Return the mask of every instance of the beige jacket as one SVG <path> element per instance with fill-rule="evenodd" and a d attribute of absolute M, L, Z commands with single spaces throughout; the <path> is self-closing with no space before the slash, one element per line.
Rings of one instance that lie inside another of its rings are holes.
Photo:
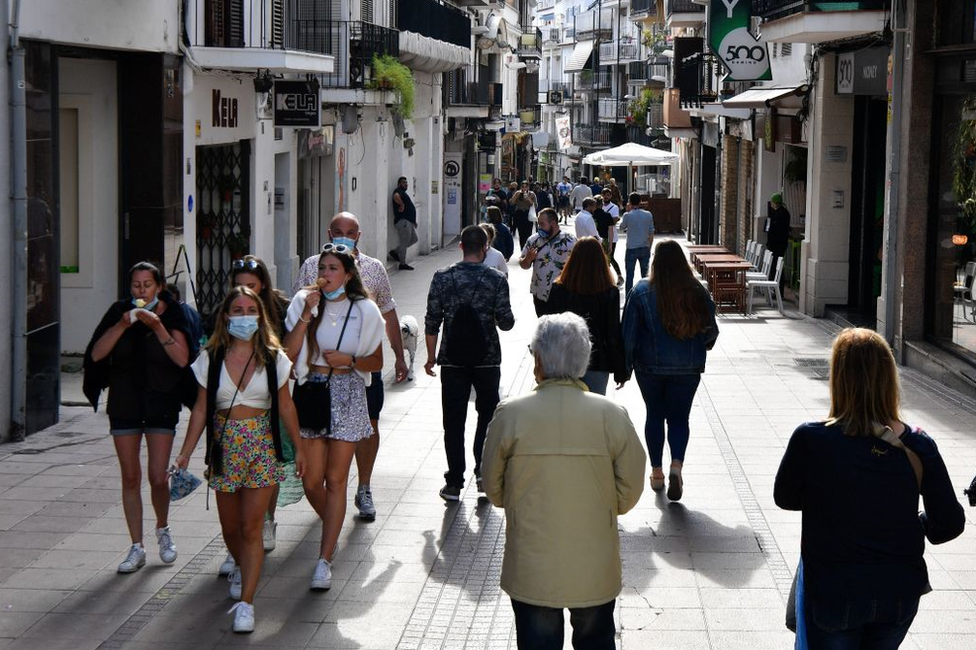
<path fill-rule="evenodd" d="M 534 605 L 553 607 L 591 607 L 616 599 L 622 586 L 617 517 L 635 506 L 643 491 L 646 455 L 625 409 L 605 397 L 587 392 L 581 381 L 549 380 L 540 383 L 532 394 L 504 400 L 496 410 L 484 448 L 482 473 L 486 494 L 494 505 L 505 508 L 507 520 L 506 545 L 500 586 L 515 600 Z"/>

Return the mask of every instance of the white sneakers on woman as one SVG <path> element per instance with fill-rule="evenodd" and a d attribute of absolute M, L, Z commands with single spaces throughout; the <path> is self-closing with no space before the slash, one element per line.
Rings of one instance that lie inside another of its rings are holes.
<path fill-rule="evenodd" d="M 255 627 L 254 608 L 252 604 L 241 601 L 239 601 L 227 612 L 235 614 L 232 629 L 234 633 L 249 633 L 253 632 Z"/>
<path fill-rule="evenodd" d="M 219 576 L 227 576 L 231 574 L 234 570 L 237 565 L 233 555 L 229 551 L 227 556 L 219 568 L 218 573 Z"/>
<path fill-rule="evenodd" d="M 156 536 L 159 548 L 159 555 L 162 562 L 168 564 L 174 563 L 178 557 L 177 548 L 173 541 L 169 526 L 155 530 Z M 136 572 L 146 564 L 146 552 L 144 546 L 140 543 L 135 543 L 130 548 L 125 559 L 117 568 L 117 572 L 125 574 Z"/>
<path fill-rule="evenodd" d="M 242 589 L 242 581 L 240 567 L 235 566 L 231 573 L 228 576 L 228 580 L 230 584 L 229 592 L 231 598 L 238 601 L 241 599 Z"/>
<path fill-rule="evenodd" d="M 172 539 L 169 526 L 155 530 L 159 548 L 159 553 L 161 561 L 166 564 L 172 564 L 176 560 L 178 555 L 176 546 Z"/>
<path fill-rule="evenodd" d="M 311 580 L 310 587 L 311 590 L 329 590 L 331 587 L 332 574 L 331 569 L 331 564 L 323 558 L 320 558 L 317 563 Z"/>
<path fill-rule="evenodd" d="M 125 559 L 118 567 L 117 572 L 125 574 L 135 572 L 146 564 L 146 555 L 145 550 L 141 543 L 136 543 L 131 546 Z"/>

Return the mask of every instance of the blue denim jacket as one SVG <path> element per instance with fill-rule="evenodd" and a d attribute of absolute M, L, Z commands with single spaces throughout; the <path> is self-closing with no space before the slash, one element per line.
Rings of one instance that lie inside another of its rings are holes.
<path fill-rule="evenodd" d="M 656 292 L 646 278 L 637 284 L 629 295 L 624 310 L 622 326 L 627 370 L 647 373 L 668 375 L 697 374 L 704 372 L 707 351 L 713 346 L 718 335 L 718 329 L 715 319 L 715 304 L 703 288 L 699 289 L 704 293 L 711 315 L 711 325 L 691 339 L 679 340 L 672 337 L 664 328 L 658 312 Z"/>

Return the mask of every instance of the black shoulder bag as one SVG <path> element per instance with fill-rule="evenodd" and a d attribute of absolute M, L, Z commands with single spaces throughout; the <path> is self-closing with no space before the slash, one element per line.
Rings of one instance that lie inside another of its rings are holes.
<path fill-rule="evenodd" d="M 296 384 L 293 393 L 293 399 L 297 413 L 300 427 L 317 431 L 326 429 L 329 436 L 332 432 L 331 404 L 332 406 L 330 385 L 334 369 L 330 368 L 326 382 L 316 382 L 306 381 L 301 384 Z M 353 305 L 352 299 L 336 345 L 336 350 L 340 347 Z"/>

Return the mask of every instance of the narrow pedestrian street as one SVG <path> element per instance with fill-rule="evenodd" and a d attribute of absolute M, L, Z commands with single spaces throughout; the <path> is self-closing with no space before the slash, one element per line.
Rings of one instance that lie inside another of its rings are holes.
<path fill-rule="evenodd" d="M 465 486 L 460 504 L 446 505 L 438 496 L 444 470 L 439 379 L 425 376 L 422 335 L 412 381 L 392 386 L 392 355 L 386 348 L 386 402 L 380 422 L 382 441 L 372 484 L 378 515 L 372 524 L 354 518 L 355 465 L 350 483 L 349 505 L 329 592 L 310 592 L 307 584 L 319 552 L 319 521 L 306 500 L 278 510 L 277 548 L 267 555 L 255 605 L 257 628 L 248 636 L 231 634 L 227 582 L 216 571 L 225 554 L 212 498 L 208 511 L 205 489 L 172 506 L 171 525 L 180 556 L 174 566 L 161 565 L 152 539 L 147 545 L 147 566 L 130 576 L 115 573 L 130 544 L 121 507 L 118 468 L 104 413 L 80 407 L 64 406 L 60 424 L 0 449 L 0 650 L 190 650 L 239 647 L 399 650 L 515 648 L 511 603 L 499 587 L 505 524 L 503 512 L 479 501 L 473 482 Z M 720 650 L 792 648 L 793 636 L 784 626 L 784 605 L 799 554 L 800 515 L 779 510 L 772 500 L 773 480 L 788 437 L 799 422 L 824 418 L 828 407 L 827 364 L 834 325 L 796 313 L 761 308 L 755 316 L 725 315 L 692 411 L 692 433 L 684 472 L 686 496 L 677 504 L 647 488 L 638 506 L 620 519 L 624 590 L 616 603 L 620 649 Z M 976 528 L 969 527 L 960 538 L 926 552 L 933 592 L 925 596 L 904 648 L 951 650 L 976 648 Z M 907 369 L 902 374 L 906 422 L 926 429 L 938 443 L 960 498 L 976 468 L 976 404 Z M 511 261 L 509 278 L 516 327 L 503 334 L 502 396 L 522 394 L 534 386 L 528 343 L 536 321 L 529 291 L 529 274 Z M 427 290 L 433 271 L 460 258 L 454 247 L 415 260 L 416 271 L 391 275 L 399 315 L 414 315 L 422 326 Z M 626 406 L 640 434 L 643 430 L 644 406 L 635 381 L 609 395 Z M 189 468 L 203 474 L 202 445 Z M 469 452 L 474 423 L 473 400 L 469 411 Z M 146 508 L 146 530 L 153 527 L 151 508 Z M 184 410 L 177 445 L 188 421 Z"/>

